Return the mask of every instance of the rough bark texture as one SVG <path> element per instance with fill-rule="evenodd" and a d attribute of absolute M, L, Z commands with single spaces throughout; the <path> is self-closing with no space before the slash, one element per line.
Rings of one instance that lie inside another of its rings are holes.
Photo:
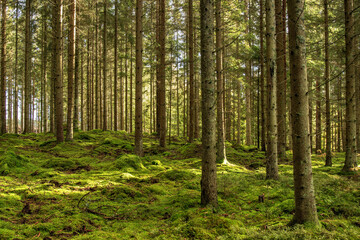
<path fill-rule="evenodd" d="M 328 0 L 324 0 L 324 10 L 325 30 L 324 28 L 325 34 L 325 75 L 324 79 L 325 83 L 325 87 L 326 109 L 326 161 L 325 165 L 328 166 L 332 166 L 331 145 L 331 135 L 330 114 L 330 86 L 329 77 L 330 73 L 329 62 L 329 36 L 328 15 Z"/>
<path fill-rule="evenodd" d="M 268 91 L 267 102 L 268 109 L 267 134 L 268 146 L 267 153 L 266 176 L 267 179 L 279 179 L 278 170 L 278 165 L 277 142 L 277 122 L 276 89 L 276 42 L 275 33 L 276 29 L 275 16 L 275 0 L 266 0 L 266 42 L 267 46 L 266 55 L 267 63 L 266 61 L 267 75 L 267 87 Z"/>
<path fill-rule="evenodd" d="M 293 156 L 294 174 L 295 196 L 295 214 L 292 223 L 297 224 L 302 224 L 308 222 L 318 224 L 317 212 L 315 202 L 315 194 L 313 185 L 310 146 L 309 131 L 309 118 L 308 89 L 306 63 L 306 50 L 304 16 L 304 0 L 289 0 L 288 5 L 290 62 L 291 84 L 291 109 L 293 132 Z"/>
<path fill-rule="evenodd" d="M 223 84 L 224 86 L 222 55 L 222 33 L 221 29 L 222 25 L 221 20 L 221 0 L 216 0 L 216 10 L 215 14 L 216 18 L 216 66 L 217 88 L 217 163 L 223 163 L 225 158 L 225 141 L 224 120 L 224 91 Z"/>
<path fill-rule="evenodd" d="M 15 78 L 14 80 L 15 84 L 14 91 L 14 106 L 13 104 L 14 112 L 13 110 L 14 118 L 14 132 L 16 135 L 19 131 L 18 114 L 18 38 L 18 26 L 19 6 L 19 0 L 17 0 L 16 3 L 16 10 L 15 37 L 15 64 L 14 73 Z"/>
<path fill-rule="evenodd" d="M 66 140 L 69 141 L 73 140 L 73 119 L 74 97 L 74 67 L 75 45 L 75 23 L 76 11 L 75 13 L 76 5 L 76 0 L 71 0 L 69 6 L 69 29 L 68 38 L 69 42 L 68 47 L 68 94 L 67 99 L 68 97 L 67 108 L 67 125 Z"/>
<path fill-rule="evenodd" d="M 166 105 L 165 90 L 166 92 L 165 83 L 165 46 L 165 0 L 159 0 L 159 51 L 160 59 L 158 59 L 160 64 L 159 69 L 158 87 L 159 89 L 158 93 L 159 95 L 159 109 L 158 113 L 159 117 L 159 126 L 160 146 L 165 148 L 166 142 Z"/>
<path fill-rule="evenodd" d="M 118 0 L 115 0 L 115 4 L 114 2 L 115 7 L 115 11 L 114 28 L 115 33 L 114 40 L 114 95 L 114 107 L 113 105 L 114 111 L 114 131 L 117 131 L 118 129 L 118 107 L 117 101 L 118 95 L 117 97 L 118 87 L 118 83 L 117 85 L 118 77 L 118 68 L 118 60 L 117 62 L 118 54 L 117 55 L 118 48 L 117 44 L 118 40 Z"/>
<path fill-rule="evenodd" d="M 278 127 L 277 125 L 278 135 L 278 153 L 279 159 L 286 159 L 286 90 L 287 86 L 286 71 L 286 35 L 284 30 L 285 20 L 283 17 L 283 10 L 287 9 L 283 7 L 283 0 L 275 0 L 276 22 L 276 52 L 277 56 L 276 60 L 277 70 L 277 118 Z"/>
<path fill-rule="evenodd" d="M 6 75 L 6 15 L 7 17 L 6 11 L 7 5 L 6 7 L 7 2 L 6 0 L 2 0 L 2 10 L 1 31 L 1 77 L 0 81 L 1 97 L 0 101 L 1 103 L 1 120 L 0 118 L 1 125 L 0 134 L 3 134 L 7 132 L 6 125 L 6 79 L 5 81 Z"/>
<path fill-rule="evenodd" d="M 214 207 L 218 206 L 217 197 L 216 164 L 216 110 L 215 112 L 216 104 L 216 93 L 214 73 L 214 60 L 213 56 L 214 46 L 214 41 L 213 37 L 214 33 L 214 19 L 213 0 L 200 0 L 200 7 L 201 51 L 201 79 L 202 101 L 202 145 L 203 149 L 202 164 L 201 193 L 201 204 L 204 206 L 210 205 Z"/>
<path fill-rule="evenodd" d="M 321 137 L 322 133 L 321 124 L 321 104 L 320 100 L 321 96 L 321 88 L 319 80 L 319 78 L 316 78 L 316 121 L 315 140 L 315 149 L 316 153 L 321 153 Z"/>
<path fill-rule="evenodd" d="M 142 123 L 142 73 L 143 69 L 142 56 L 143 47 L 142 34 L 142 30 L 143 0 L 137 0 L 136 7 L 136 84 L 135 117 L 135 154 L 139 156 L 143 156 Z"/>
<path fill-rule="evenodd" d="M 353 171 L 357 164 L 356 161 L 356 109 L 355 102 L 356 104 L 355 91 L 355 77 L 354 50 L 354 29 L 353 6 L 353 0 L 344 0 L 345 12 L 345 32 L 346 54 L 346 128 L 345 151 L 345 163 L 342 171 Z"/>
<path fill-rule="evenodd" d="M 31 94 L 30 90 L 31 80 L 31 39 L 30 18 L 31 4 L 31 0 L 26 0 L 26 8 L 25 35 L 25 72 L 24 70 L 25 78 L 25 88 L 24 90 L 25 94 L 24 115 L 24 133 L 28 133 L 31 131 L 30 122 L 30 108 Z"/>
<path fill-rule="evenodd" d="M 260 0 L 260 69 L 261 73 L 260 78 L 261 84 L 260 82 L 261 88 L 261 141 L 261 150 L 264 151 L 266 150 L 266 101 L 265 80 L 264 74 L 265 70 L 264 65 L 264 46 L 263 42 L 264 37 L 263 30 L 264 30 L 263 21 L 264 16 L 263 11 L 263 0 Z M 240 94 L 240 88 L 239 90 L 238 94 Z M 240 95 L 238 98 L 240 99 Z"/>
<path fill-rule="evenodd" d="M 54 80 L 53 78 L 55 90 L 54 92 L 55 120 L 56 135 L 57 141 L 59 143 L 64 141 L 63 126 L 63 91 L 62 68 L 62 63 L 61 59 L 62 47 L 62 20 L 61 16 L 62 8 L 62 0 L 55 0 L 53 7 L 53 22 L 54 26 L 53 29 L 54 33 L 53 34 L 54 38 L 53 42 L 54 58 Z"/>

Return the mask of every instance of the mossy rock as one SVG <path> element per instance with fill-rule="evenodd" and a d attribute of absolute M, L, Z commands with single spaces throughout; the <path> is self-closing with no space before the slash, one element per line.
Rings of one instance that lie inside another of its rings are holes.
<path fill-rule="evenodd" d="M 25 168 L 28 166 L 29 162 L 29 161 L 26 157 L 19 155 L 16 154 L 12 151 L 6 151 L 2 157 L 0 159 L 0 175 L 8 175 L 12 170 L 13 169 Z"/>
<path fill-rule="evenodd" d="M 140 170 L 145 169 L 144 165 L 143 165 L 141 160 L 138 156 L 129 154 L 125 154 L 127 155 L 123 155 L 115 161 L 115 167 L 119 169 L 120 170 L 125 170 L 129 171 Z"/>
<path fill-rule="evenodd" d="M 79 161 L 67 159 L 54 158 L 45 162 L 42 166 L 42 167 L 47 168 L 53 168 L 58 170 L 65 171 L 79 169 L 84 167 L 84 165 L 79 162 Z"/>
<path fill-rule="evenodd" d="M 165 173 L 161 173 L 161 176 L 169 180 L 174 181 L 180 181 L 189 180 L 195 178 L 196 175 L 193 173 L 188 171 L 182 170 L 176 170 L 176 169 L 174 170 L 166 171 Z"/>

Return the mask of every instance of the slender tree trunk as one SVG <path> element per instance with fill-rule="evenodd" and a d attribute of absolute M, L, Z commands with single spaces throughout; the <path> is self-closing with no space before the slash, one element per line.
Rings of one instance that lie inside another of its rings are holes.
<path fill-rule="evenodd" d="M 324 0 L 324 6 L 325 28 L 325 64 L 325 86 L 326 108 L 326 161 L 325 165 L 328 166 L 332 166 L 331 145 L 331 132 L 330 111 L 330 86 L 329 77 L 330 73 L 329 62 L 329 32 L 328 11 L 328 0 Z"/>
<path fill-rule="evenodd" d="M 107 41 L 107 0 L 104 0 L 104 18 L 103 37 L 103 97 L 103 123 L 103 131 L 106 131 L 108 127 L 107 126 L 107 106 L 106 102 L 107 98 L 107 53 L 107 45 L 106 47 Z"/>
<path fill-rule="evenodd" d="M 53 34 L 54 38 L 53 42 L 54 46 L 54 56 L 53 54 L 55 64 L 54 69 L 55 72 L 54 77 L 54 85 L 55 89 L 54 94 L 55 94 L 54 98 L 55 102 L 55 123 L 57 142 L 59 143 L 64 141 L 63 128 L 63 92 L 62 69 L 62 63 L 61 59 L 62 47 L 62 16 L 61 18 L 62 12 L 62 0 L 55 0 L 53 7 L 53 22 L 54 26 L 53 29 L 54 33 Z"/>
<path fill-rule="evenodd" d="M 280 159 L 286 159 L 286 89 L 287 85 L 286 74 L 286 46 L 285 38 L 286 40 L 284 29 L 285 20 L 283 17 L 283 0 L 275 0 L 276 22 L 276 52 L 277 56 L 276 60 L 277 70 L 277 104 L 278 140 L 278 155 Z"/>
<path fill-rule="evenodd" d="M 118 48 L 117 44 L 118 40 L 118 0 L 115 0 L 114 4 L 115 6 L 115 17 L 114 22 L 115 20 L 114 27 L 115 34 L 114 39 L 114 107 L 114 131 L 117 131 L 118 129 L 118 111 L 117 113 L 118 107 L 117 101 L 118 95 L 117 97 L 118 87 L 117 80 L 118 77 L 117 72 L 118 64 L 117 60 L 118 56 L 117 52 Z"/>
<path fill-rule="evenodd" d="M 13 108 L 14 108 L 13 112 L 14 116 L 14 132 L 16 135 L 19 131 L 18 112 L 18 26 L 19 4 L 19 0 L 17 0 L 16 3 L 16 11 L 15 30 L 15 56 L 14 79 L 14 85 L 15 83 L 14 90 L 14 103 Z"/>
<path fill-rule="evenodd" d="M 123 70 L 123 57 L 121 57 L 120 60 L 120 103 L 119 101 L 120 109 L 120 130 L 124 130 L 124 87 Z M 121 50 L 123 50 L 122 46 L 120 49 Z M 120 45 L 123 46 L 123 44 Z"/>
<path fill-rule="evenodd" d="M 79 63 L 80 59 L 80 54 L 79 41 L 80 41 L 79 37 L 79 33 L 78 29 L 79 29 L 77 18 L 76 20 L 75 29 L 75 64 L 74 83 L 74 107 L 73 126 L 73 130 L 78 130 L 79 128 L 79 78 L 81 71 L 79 68 L 80 67 Z M 76 7 L 76 15 L 78 15 L 78 4 Z M 81 104 L 80 108 L 82 108 Z"/>
<path fill-rule="evenodd" d="M 67 123 L 66 141 L 72 141 L 73 139 L 73 119 L 74 97 L 74 68 L 75 46 L 75 40 L 76 12 L 76 0 L 72 0 L 70 1 L 69 10 L 69 33 L 68 37 L 69 41 L 68 48 L 68 90 Z"/>
<path fill-rule="evenodd" d="M 136 5 L 136 84 L 135 115 L 135 151 L 136 155 L 141 156 L 143 155 L 142 130 L 142 75 L 143 67 L 142 58 L 143 44 L 142 35 L 142 31 L 143 1 L 141 0 L 137 0 Z"/>
<path fill-rule="evenodd" d="M 194 138 L 195 128 L 195 96 L 194 75 L 194 41 L 193 36 L 194 38 L 193 31 L 193 0 L 189 0 L 188 4 L 188 19 L 189 29 L 188 33 L 189 39 L 189 70 L 190 70 L 189 74 L 189 78 L 190 102 L 189 110 L 190 114 L 189 135 L 189 142 L 193 142 Z"/>
<path fill-rule="evenodd" d="M 6 91 L 6 20 L 7 15 L 6 11 L 7 7 L 7 0 L 2 0 L 2 11 L 1 32 L 1 87 L 0 85 L 1 91 L 1 117 L 0 121 L 1 123 L 1 127 L 0 134 L 3 134 L 7 132 L 6 123 L 6 92 L 8 92 L 9 95 L 9 89 Z"/>
<path fill-rule="evenodd" d="M 47 96 L 46 92 L 47 88 L 46 89 L 47 81 L 47 45 L 47 30 L 46 17 L 46 13 L 43 13 L 43 25 L 42 50 L 42 77 L 42 117 L 41 121 L 42 121 L 43 132 L 47 133 Z"/>
<path fill-rule="evenodd" d="M 251 100 L 251 61 L 250 56 L 246 56 L 247 60 L 245 65 L 245 78 L 246 84 L 245 91 L 246 111 L 246 145 L 252 145 L 252 140 L 251 136 L 252 136 L 251 130 L 252 126 L 251 122 L 252 122 Z M 246 7 L 245 14 L 245 19 L 246 25 L 245 34 L 248 35 L 249 33 L 249 0 L 245 0 L 245 9 Z M 246 44 L 250 44 L 250 41 Z"/>
<path fill-rule="evenodd" d="M 129 113 L 129 132 L 132 133 L 133 131 L 133 59 L 133 44 L 131 44 L 130 51 L 130 97 L 129 102 L 130 100 Z"/>
<path fill-rule="evenodd" d="M 309 100 L 308 94 L 306 62 L 306 50 L 304 16 L 304 0 L 288 0 L 289 37 L 291 85 L 291 109 L 293 132 L 293 151 L 294 173 L 295 197 L 295 214 L 292 223 L 297 224 L 302 224 L 308 222 L 318 225 L 317 212 L 315 202 L 315 195 L 312 178 L 311 155 L 310 149 L 308 108 L 309 106 L 308 102 Z"/>
<path fill-rule="evenodd" d="M 202 93 L 202 142 L 203 148 L 202 167 L 201 190 L 201 204 L 204 206 L 210 205 L 217 208 L 218 203 L 217 199 L 216 162 L 216 113 L 215 109 L 216 103 L 216 92 L 214 74 L 214 60 L 213 56 L 214 48 L 214 38 L 213 40 L 214 23 L 213 0 L 200 0 L 200 7 L 201 51 L 201 77 L 202 85 L 201 83 Z"/>
<path fill-rule="evenodd" d="M 356 156 L 356 114 L 355 81 L 355 77 L 354 50 L 354 28 L 353 5 L 353 0 L 344 0 L 345 12 L 345 31 L 346 53 L 346 124 L 345 159 L 345 163 L 342 171 L 354 171 L 354 169 L 357 165 Z"/>
<path fill-rule="evenodd" d="M 158 94 L 159 92 L 159 112 L 156 114 L 159 114 L 159 134 L 160 138 L 159 142 L 161 147 L 165 147 L 166 143 L 166 105 L 165 90 L 166 92 L 165 85 L 165 48 L 165 20 L 166 22 L 165 15 L 165 0 L 159 0 L 159 53 L 160 57 L 159 62 L 160 66 L 159 67 L 159 86 L 158 84 L 159 89 Z"/>
<path fill-rule="evenodd" d="M 85 131 L 85 121 L 84 106 L 85 108 L 84 101 L 84 50 L 82 47 L 80 52 L 80 50 L 79 50 L 81 66 L 80 64 L 81 77 L 80 75 L 81 82 L 80 95 L 80 107 L 81 125 L 81 130 L 84 131 Z M 83 40 L 79 41 L 82 42 L 83 42 Z"/>
<path fill-rule="evenodd" d="M 266 0 L 266 33 L 267 37 L 266 41 L 267 45 L 266 57 L 267 61 L 266 63 L 267 73 L 268 105 L 268 128 L 267 126 L 268 133 L 267 137 L 268 141 L 266 173 L 266 179 L 279 179 L 278 170 L 278 165 L 277 142 L 277 119 L 276 90 L 276 53 L 275 24 L 275 0 Z"/>
<path fill-rule="evenodd" d="M 224 86 L 222 55 L 223 50 L 222 47 L 222 34 L 221 27 L 222 29 L 221 16 L 221 0 L 216 0 L 216 10 L 215 14 L 216 18 L 216 66 L 217 88 L 217 160 L 216 158 L 217 163 L 222 163 L 226 161 L 225 150 L 225 141 L 224 120 L 224 91 L 223 84 Z"/>
<path fill-rule="evenodd" d="M 264 7 L 263 0 L 260 0 L 260 66 L 261 74 L 260 79 L 261 77 L 261 84 L 260 82 L 261 88 L 261 140 L 262 138 L 261 146 L 261 150 L 264 151 L 266 150 L 266 131 L 267 133 L 266 124 L 266 97 L 264 71 L 265 73 L 264 62 L 264 46 L 263 41 L 264 37 L 263 30 L 264 30 L 263 21 L 264 16 L 263 9 Z"/>
<path fill-rule="evenodd" d="M 315 147 L 316 153 L 320 153 L 321 151 L 321 131 L 322 133 L 321 124 L 321 104 L 320 100 L 321 96 L 321 89 L 320 85 L 319 78 L 316 78 L 316 136 L 316 142 Z"/>
<path fill-rule="evenodd" d="M 28 133 L 31 131 L 30 120 L 30 110 L 31 92 L 30 88 L 31 82 L 31 37 L 30 20 L 31 4 L 31 0 L 26 0 L 26 8 L 25 35 L 25 87 L 25 93 L 24 114 L 24 133 Z"/>

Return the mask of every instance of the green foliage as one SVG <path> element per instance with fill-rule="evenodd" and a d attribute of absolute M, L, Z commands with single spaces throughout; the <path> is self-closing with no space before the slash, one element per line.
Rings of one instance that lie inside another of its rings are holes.
<path fill-rule="evenodd" d="M 0 159 L 0 175 L 7 175 L 15 169 L 16 170 L 27 167 L 29 165 L 29 161 L 26 157 L 19 155 L 16 154 L 12 151 L 6 151 Z"/>
<path fill-rule="evenodd" d="M 138 170 L 145 169 L 145 168 L 142 163 L 141 159 L 137 156 L 136 155 L 126 154 L 127 155 L 123 155 L 115 161 L 115 167 L 119 169 L 119 170 L 132 171 Z"/>

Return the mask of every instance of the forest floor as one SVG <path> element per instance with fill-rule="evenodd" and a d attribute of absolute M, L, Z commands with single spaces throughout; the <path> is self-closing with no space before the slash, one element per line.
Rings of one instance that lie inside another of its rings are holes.
<path fill-rule="evenodd" d="M 264 153 L 250 147 L 227 145 L 228 159 L 233 165 L 218 165 L 218 190 L 219 208 L 213 209 L 200 207 L 201 146 L 199 142 L 189 144 L 175 139 L 166 149 L 159 149 L 155 136 L 146 136 L 144 140 L 145 157 L 139 158 L 133 155 L 133 136 L 122 132 L 93 130 L 89 132 L 76 132 L 74 141 L 56 145 L 54 136 L 50 134 L 6 135 L 0 137 L 0 239 L 256 239 L 360 239 L 360 174 L 342 175 L 341 170 L 344 160 L 344 154 L 338 153 L 333 157 L 334 167 L 324 167 L 324 155 L 313 155 L 313 171 L 318 213 L 321 227 L 305 226 L 287 226 L 294 214 L 294 198 L 291 160 L 279 162 L 280 181 L 265 180 L 265 164 Z M 259 203 L 258 196 L 265 194 L 265 203 Z"/>

